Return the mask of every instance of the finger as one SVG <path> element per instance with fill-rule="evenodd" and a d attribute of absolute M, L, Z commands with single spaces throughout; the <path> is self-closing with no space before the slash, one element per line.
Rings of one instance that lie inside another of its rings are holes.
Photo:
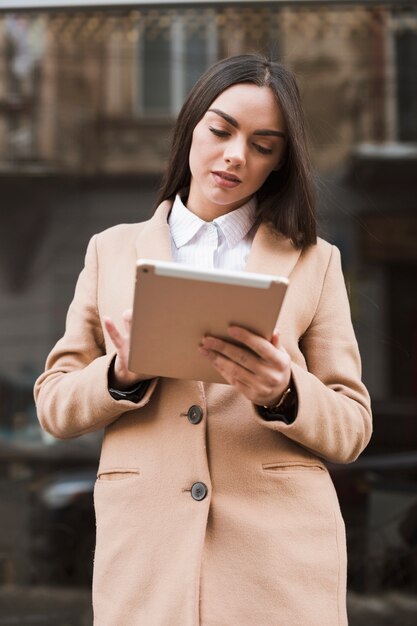
<path fill-rule="evenodd" d="M 103 319 L 105 327 L 109 335 L 111 340 L 116 348 L 119 350 L 123 349 L 124 345 L 124 339 L 121 335 L 117 328 L 112 319 L 108 317 L 104 317 Z"/>
<path fill-rule="evenodd" d="M 245 383 L 240 381 L 236 381 L 233 385 L 235 389 L 244 395 L 248 400 L 256 404 L 257 397 L 256 396 L 253 392 L 253 390 L 251 386 L 246 384 Z"/>
<path fill-rule="evenodd" d="M 253 403 L 261 398 L 269 398 L 271 394 L 270 388 L 263 383 L 260 379 L 243 369 L 229 364 L 218 361 L 218 365 L 215 366 L 228 383 L 232 385 Z"/>
<path fill-rule="evenodd" d="M 219 371 L 224 379 L 247 397 L 251 401 L 257 404 L 271 404 L 271 397 L 277 397 L 277 390 L 288 386 L 283 379 L 283 370 L 279 371 L 275 368 L 262 364 L 261 369 L 259 374 L 254 374 L 234 363 L 219 353 L 212 351 L 200 348 L 200 351 L 210 360 L 217 371 Z"/>
<path fill-rule="evenodd" d="M 225 356 L 212 350 L 205 350 L 204 348 L 201 350 L 205 351 L 205 356 L 210 360 L 212 364 L 226 379 L 229 383 L 234 384 L 234 382 L 239 381 L 248 385 L 256 386 L 257 380 L 256 375 L 246 369 L 235 362 L 230 360 Z"/>
<path fill-rule="evenodd" d="M 259 368 L 259 358 L 255 355 L 244 348 L 242 348 L 231 343 L 214 337 L 205 337 L 202 341 L 202 345 L 205 349 L 214 351 L 223 355 L 233 362 L 238 364 L 252 373 L 256 373 Z"/>
<path fill-rule="evenodd" d="M 276 329 L 275 328 L 271 342 L 274 346 L 275 347 L 280 350 L 286 354 L 288 354 L 287 350 L 285 348 L 281 343 L 281 333 Z"/>
<path fill-rule="evenodd" d="M 231 336 L 245 345 L 267 362 L 277 363 L 279 360 L 277 349 L 271 344 L 272 343 L 259 335 L 258 335 L 240 327 L 232 326 L 228 328 L 228 332 Z"/>
<path fill-rule="evenodd" d="M 234 388 L 247 398 L 251 403 L 263 405 L 265 401 L 262 399 L 267 397 L 267 395 L 263 393 L 259 393 L 255 390 L 253 388 L 249 383 L 249 385 L 244 382 L 240 381 L 235 381 L 233 384 Z"/>
<path fill-rule="evenodd" d="M 251 399 L 252 391 L 252 390 L 251 386 L 244 382 L 239 380 L 235 380 L 232 384 L 235 388 L 236 389 L 249 399 Z"/>
<path fill-rule="evenodd" d="M 132 321 L 133 311 L 131 308 L 129 309 L 124 310 L 123 315 L 123 319 L 124 319 L 130 322 Z"/>
<path fill-rule="evenodd" d="M 114 323 L 112 319 L 109 317 L 104 315 L 103 320 L 105 328 L 109 334 L 113 332 L 116 328 Z"/>
<path fill-rule="evenodd" d="M 132 319 L 132 309 L 128 309 L 123 312 L 123 318 L 125 329 L 128 335 L 130 336 L 131 331 Z"/>
<path fill-rule="evenodd" d="M 257 395 L 268 396 L 278 387 L 282 386 L 282 378 L 288 365 L 286 360 L 280 366 L 272 365 L 261 360 L 258 360 L 257 371 L 253 372 L 249 370 L 216 351 L 203 349 L 203 353 L 212 363 L 218 369 L 224 371 L 228 378 L 229 383 L 238 380 L 250 386 Z"/>

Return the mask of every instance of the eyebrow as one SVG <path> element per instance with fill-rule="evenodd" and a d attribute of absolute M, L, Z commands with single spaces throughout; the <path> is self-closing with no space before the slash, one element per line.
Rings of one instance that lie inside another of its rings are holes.
<path fill-rule="evenodd" d="M 234 127 L 238 129 L 239 128 L 239 124 L 236 119 L 224 112 L 218 109 L 213 108 L 208 110 L 208 112 L 213 112 L 221 117 L 227 122 Z M 256 129 L 253 134 L 259 136 L 275 136 L 279 137 L 286 138 L 285 133 L 281 131 L 269 129 Z"/>

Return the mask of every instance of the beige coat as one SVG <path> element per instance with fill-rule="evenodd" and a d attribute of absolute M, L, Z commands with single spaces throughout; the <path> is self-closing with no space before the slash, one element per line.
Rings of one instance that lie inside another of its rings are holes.
<path fill-rule="evenodd" d="M 262 421 L 252 404 L 228 385 L 155 378 L 140 405 L 112 399 L 107 390 L 107 371 L 114 352 L 100 320 L 107 314 L 122 326 L 122 311 L 132 305 L 135 261 L 137 257 L 171 259 L 170 240 L 167 218 L 171 203 L 165 201 L 147 223 L 116 226 L 92 238 L 69 312 L 65 334 L 49 355 L 45 372 L 37 381 L 35 391 L 40 422 L 47 431 L 60 438 L 75 437 L 105 426 L 105 433 L 94 496 L 97 522 L 93 593 L 96 626 L 341 626 L 347 624 L 345 603 L 346 571 L 345 533 L 336 494 L 323 460 L 345 463 L 354 460 L 365 447 L 371 435 L 371 417 L 368 393 L 361 382 L 360 358 L 352 327 L 338 249 L 322 240 L 300 254 L 287 240 L 274 234 L 263 224 L 256 235 L 246 269 L 259 272 L 290 275 L 290 286 L 279 322 L 283 345 L 292 357 L 292 374 L 300 402 L 294 424 Z M 199 480 L 208 487 L 208 496 L 199 502 L 191 497 L 190 487 Z M 204 408 L 204 418 L 199 424 L 191 424 L 186 413 L 193 404 Z"/>

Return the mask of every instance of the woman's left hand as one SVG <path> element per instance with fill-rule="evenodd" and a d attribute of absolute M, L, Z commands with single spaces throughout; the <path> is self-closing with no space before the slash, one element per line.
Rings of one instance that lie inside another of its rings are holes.
<path fill-rule="evenodd" d="M 289 386 L 291 378 L 291 360 L 284 348 L 279 346 L 279 333 L 274 331 L 271 342 L 264 338 L 240 327 L 232 326 L 228 329 L 229 336 L 245 345 L 241 347 L 224 340 L 209 336 L 202 338 L 199 350 L 201 354 L 210 360 L 212 364 L 221 374 L 224 378 L 254 404 L 265 406 L 272 406 L 278 403 L 283 393 Z"/>

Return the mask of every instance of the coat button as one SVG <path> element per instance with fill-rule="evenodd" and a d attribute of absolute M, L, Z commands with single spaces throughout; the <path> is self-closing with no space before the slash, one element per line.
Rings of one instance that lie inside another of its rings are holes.
<path fill-rule="evenodd" d="M 200 406 L 196 405 L 192 405 L 189 409 L 187 413 L 188 420 L 189 420 L 191 424 L 199 424 L 201 421 L 203 417 L 203 410 Z"/>
<path fill-rule="evenodd" d="M 197 482 L 192 485 L 191 490 L 191 494 L 194 500 L 199 501 L 203 500 L 206 496 L 208 492 L 208 488 L 207 487 L 204 483 L 200 482 Z"/>

